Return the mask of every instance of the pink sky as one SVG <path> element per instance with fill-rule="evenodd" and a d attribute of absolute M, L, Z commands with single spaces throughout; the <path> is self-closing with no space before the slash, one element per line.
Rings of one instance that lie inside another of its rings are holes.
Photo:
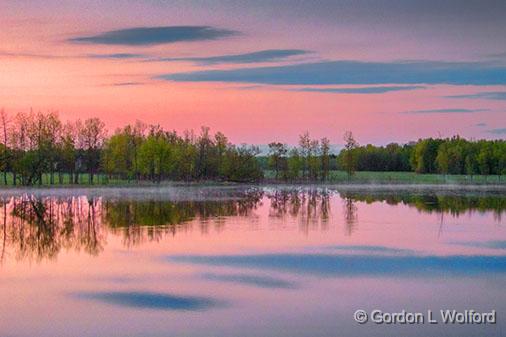
<path fill-rule="evenodd" d="M 506 63 L 506 24 L 497 16 L 504 7 L 475 9 L 465 5 L 456 9 L 429 1 L 426 6 L 414 3 L 392 8 L 358 2 L 353 5 L 329 1 L 311 7 L 306 4 L 290 5 L 284 2 L 175 1 L 169 4 L 156 1 L 93 1 L 77 4 L 73 1 L 53 1 L 22 4 L 8 0 L 0 5 L 0 105 L 10 114 L 31 109 L 44 111 L 58 110 L 63 120 L 96 116 L 103 119 L 111 130 L 137 119 L 180 131 L 205 125 L 228 134 L 231 141 L 264 144 L 274 140 L 295 143 L 299 134 L 307 130 L 315 137 L 329 136 L 332 143 L 340 144 L 344 130 L 352 130 L 360 143 L 403 142 L 421 137 L 459 134 L 466 137 L 485 138 L 503 138 L 506 131 L 506 78 L 501 77 Z M 239 69 L 345 60 L 349 61 L 398 63 L 412 60 L 472 63 L 500 69 L 493 81 L 446 83 L 391 83 L 279 84 L 236 81 L 176 81 L 160 79 L 156 76 L 205 70 Z M 203 26 L 235 32 L 229 36 L 193 41 L 166 42 L 146 45 L 86 42 L 76 43 L 70 39 L 95 37 L 110 31 L 139 27 Z M 305 50 L 304 54 L 246 63 L 238 61 L 215 63 L 189 61 L 151 62 L 157 58 L 197 58 L 246 54 L 269 50 L 295 50 Z M 351 88 L 416 85 L 422 88 L 374 93 L 305 92 L 300 89 Z M 136 55 L 129 58 L 103 56 L 120 53 Z M 447 98 L 461 95 L 470 95 L 466 98 Z"/>

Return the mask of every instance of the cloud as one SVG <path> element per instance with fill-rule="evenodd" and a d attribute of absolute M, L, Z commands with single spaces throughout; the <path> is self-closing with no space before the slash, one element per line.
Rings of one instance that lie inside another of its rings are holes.
<path fill-rule="evenodd" d="M 506 133 L 506 128 L 497 128 L 493 129 L 487 130 L 488 133 L 498 135 L 505 135 Z"/>
<path fill-rule="evenodd" d="M 44 59 L 56 59 L 71 58 L 72 56 L 61 55 L 49 54 L 42 54 L 30 52 L 19 52 L 1 51 L 0 49 L 0 57 L 6 57 L 23 58 Z"/>
<path fill-rule="evenodd" d="M 302 88 L 294 89 L 291 91 L 308 92 L 334 93 L 343 94 L 378 94 L 396 91 L 398 91 L 424 89 L 427 87 L 423 86 L 384 86 L 382 87 L 372 87 L 350 88 L 314 88 L 316 87 L 308 88 Z"/>
<path fill-rule="evenodd" d="M 487 124 L 482 122 L 480 123 L 476 123 L 475 126 L 479 127 L 483 127 L 487 126 Z"/>
<path fill-rule="evenodd" d="M 203 65 L 207 65 L 229 63 L 235 64 L 248 63 L 255 63 L 275 61 L 284 59 L 293 56 L 308 54 L 310 52 L 305 50 L 291 49 L 273 49 L 269 50 L 265 50 L 248 53 L 240 54 L 226 55 L 206 57 L 193 57 L 171 58 L 161 58 L 147 61 L 161 61 L 165 62 L 186 61 L 192 62 Z"/>
<path fill-rule="evenodd" d="M 72 294 L 72 297 L 87 300 L 93 300 L 120 306 L 144 309 L 166 310 L 189 311 L 199 311 L 206 310 L 219 305 L 220 303 L 213 299 L 205 297 L 180 296 L 162 293 L 144 292 L 84 292 L 80 293 Z"/>
<path fill-rule="evenodd" d="M 110 54 L 88 54 L 87 56 L 88 58 L 105 59 L 128 59 L 145 58 L 146 56 L 141 54 L 125 53 L 114 53 Z"/>
<path fill-rule="evenodd" d="M 289 85 L 300 85 L 379 84 L 441 84 L 464 85 L 483 85 L 506 84 L 506 66 L 499 66 L 488 63 L 478 62 L 433 62 L 429 61 L 407 62 L 383 62 L 337 61 L 321 62 L 278 66 L 234 69 L 230 70 L 213 70 L 166 74 L 159 75 L 155 78 L 172 81 L 189 82 L 232 82 Z"/>
<path fill-rule="evenodd" d="M 436 113 L 440 114 L 441 113 L 445 114 L 458 113 L 473 113 L 480 112 L 489 111 L 489 109 L 470 109 L 458 108 L 455 108 L 451 109 L 440 109 L 426 110 L 422 110 L 406 111 L 402 113 L 413 114 L 432 114 Z"/>
<path fill-rule="evenodd" d="M 444 96 L 447 98 L 468 99 L 478 99 L 499 100 L 506 100 L 506 92 L 480 92 L 482 93 L 468 94 L 462 95 Z"/>
<path fill-rule="evenodd" d="M 134 86 L 143 85 L 146 83 L 140 82 L 119 82 L 117 83 L 113 83 L 112 86 Z"/>
<path fill-rule="evenodd" d="M 271 254 L 239 255 L 185 255 L 173 256 L 168 259 L 173 262 L 203 265 L 268 270 L 318 276 L 357 276 L 404 276 L 408 277 L 429 276 L 447 276 L 480 275 L 491 273 L 506 273 L 506 256 L 470 255 L 456 255 L 444 256 L 426 255 L 422 256 L 410 255 L 401 256 L 397 255 L 390 256 L 386 255 L 340 255 L 318 254 L 280 253 Z"/>
<path fill-rule="evenodd" d="M 238 32 L 230 30 L 216 28 L 207 26 L 161 26 L 159 27 L 138 27 L 104 32 L 96 35 L 76 37 L 70 39 L 67 41 L 74 43 L 103 44 L 110 45 L 147 46 L 188 41 L 192 41 L 213 40 L 237 34 Z"/>

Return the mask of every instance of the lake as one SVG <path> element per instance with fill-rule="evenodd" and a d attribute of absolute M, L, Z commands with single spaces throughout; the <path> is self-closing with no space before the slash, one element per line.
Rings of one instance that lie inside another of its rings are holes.
<path fill-rule="evenodd" d="M 0 336 L 288 336 L 504 336 L 506 328 L 506 231 L 503 218 L 506 211 L 506 192 L 487 187 L 473 188 L 378 186 L 374 187 L 268 186 L 169 186 L 159 188 L 45 189 L 0 191 Z M 431 309 L 439 324 L 381 324 L 369 321 L 365 324 L 356 323 L 353 315 L 358 308 L 370 315 L 375 309 L 385 313 L 410 312 L 427 314 Z M 496 324 L 443 324 L 439 310 L 446 310 L 496 312 Z"/>

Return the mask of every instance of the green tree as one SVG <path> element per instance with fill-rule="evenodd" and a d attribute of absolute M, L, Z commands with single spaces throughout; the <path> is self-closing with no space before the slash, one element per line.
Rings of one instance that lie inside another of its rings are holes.
<path fill-rule="evenodd" d="M 449 164 L 448 145 L 443 143 L 439 146 L 436 158 L 436 164 L 438 168 L 438 171 L 443 174 L 448 174 Z"/>
<path fill-rule="evenodd" d="M 169 174 L 172 168 L 171 155 L 171 146 L 162 133 L 157 131 L 151 133 L 141 145 L 139 149 L 139 165 L 141 172 L 148 176 L 154 182 L 160 183 L 162 179 Z"/>
<path fill-rule="evenodd" d="M 343 138 L 345 142 L 343 151 L 344 153 L 342 160 L 342 165 L 347 173 L 349 178 L 355 173 L 356 167 L 356 157 L 354 152 L 358 146 L 358 144 L 355 139 L 351 131 L 347 131 Z"/>
<path fill-rule="evenodd" d="M 275 171 L 275 179 L 279 179 L 280 173 L 284 172 L 283 178 L 286 178 L 286 174 L 287 162 L 286 156 L 288 152 L 288 148 L 285 144 L 278 142 L 272 142 L 268 144 L 269 150 L 269 167 Z"/>
<path fill-rule="evenodd" d="M 301 157 L 297 148 L 294 148 L 290 150 L 288 160 L 288 175 L 289 179 L 294 180 L 298 179 L 302 170 L 303 166 L 303 161 Z"/>

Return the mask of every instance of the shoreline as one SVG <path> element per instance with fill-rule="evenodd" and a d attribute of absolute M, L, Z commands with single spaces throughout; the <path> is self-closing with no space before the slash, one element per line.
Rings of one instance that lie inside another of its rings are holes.
<path fill-rule="evenodd" d="M 0 196 L 7 196 L 28 194 L 39 195 L 58 195 L 73 194 L 94 195 L 98 196 L 103 195 L 114 197 L 139 197 L 143 195 L 150 196 L 161 196 L 178 199 L 182 198 L 199 199 L 211 196 L 218 198 L 227 198 L 231 197 L 222 194 L 228 192 L 241 192 L 251 189 L 295 190 L 324 189 L 340 192 L 378 192 L 397 193 L 408 192 L 413 193 L 450 192 L 506 193 L 506 184 L 426 184 L 416 183 L 412 184 L 400 183 L 354 183 L 350 184 L 334 183 L 316 183 L 312 182 L 302 183 L 280 183 L 264 182 L 258 183 L 196 182 L 187 183 L 175 182 L 168 182 L 160 184 L 136 184 L 114 185 L 77 185 L 31 186 L 0 186 Z"/>

